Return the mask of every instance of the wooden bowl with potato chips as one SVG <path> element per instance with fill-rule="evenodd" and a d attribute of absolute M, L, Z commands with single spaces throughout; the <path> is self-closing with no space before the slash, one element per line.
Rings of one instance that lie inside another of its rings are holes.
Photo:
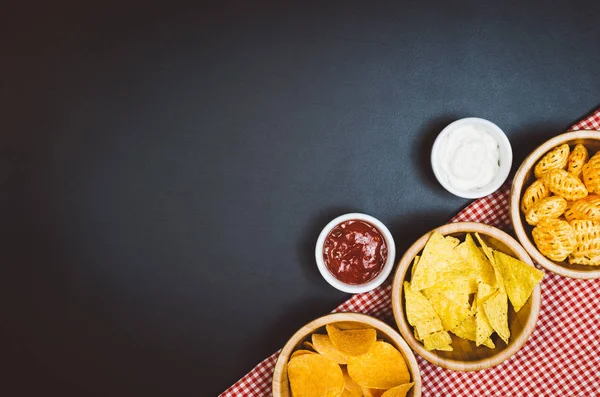
<path fill-rule="evenodd" d="M 588 173 L 583 172 L 588 162 L 598 164 L 600 156 L 600 131 L 580 130 L 565 133 L 548 140 L 533 151 L 523 162 L 514 177 L 510 196 L 510 215 L 515 234 L 532 259 L 548 270 L 562 276 L 580 279 L 600 278 L 600 186 L 600 166 Z M 571 189 L 559 189 L 563 186 L 546 186 L 555 182 L 564 179 L 563 184 Z M 551 203 L 552 198 L 563 202 L 558 211 Z M 577 149 L 583 150 L 585 157 L 577 164 Z M 579 192 L 574 187 L 583 187 L 585 197 L 573 196 Z M 587 210 L 585 214 L 576 211 L 579 204 L 583 204 Z M 568 176 L 573 184 L 560 176 Z M 586 232 L 581 226 L 590 226 Z M 575 236 L 569 242 L 568 235 Z M 568 244 L 561 244 L 561 239 L 565 240 Z M 574 216 L 573 212 L 578 212 L 580 216 Z"/>
<path fill-rule="evenodd" d="M 336 313 L 321 317 L 309 323 L 296 332 L 284 346 L 277 360 L 272 381 L 272 396 L 277 397 L 339 397 L 402 397 L 421 397 L 421 377 L 415 357 L 408 345 L 396 331 L 382 321 L 366 315 L 355 313 Z"/>
<path fill-rule="evenodd" d="M 400 260 L 393 282 L 392 301 L 394 316 L 401 334 L 415 352 L 433 364 L 455 371 L 475 371 L 493 367 L 507 360 L 525 344 L 535 327 L 540 307 L 540 283 L 544 275 L 543 271 L 536 269 L 527 253 L 517 241 L 501 230 L 481 223 L 460 222 L 445 225 L 423 235 L 408 249 Z"/>

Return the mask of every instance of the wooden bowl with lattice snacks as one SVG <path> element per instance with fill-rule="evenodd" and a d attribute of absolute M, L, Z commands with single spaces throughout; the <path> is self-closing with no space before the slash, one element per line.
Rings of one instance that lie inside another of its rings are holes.
<path fill-rule="evenodd" d="M 600 131 L 584 130 L 571 131 L 548 140 L 537 148 L 525 159 L 516 173 L 513 181 L 510 200 L 510 214 L 513 227 L 519 241 L 534 261 L 550 271 L 566 277 L 588 279 L 600 277 Z"/>

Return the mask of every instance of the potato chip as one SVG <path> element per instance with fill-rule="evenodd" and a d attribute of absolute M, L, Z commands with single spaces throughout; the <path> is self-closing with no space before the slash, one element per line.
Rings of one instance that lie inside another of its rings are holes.
<path fill-rule="evenodd" d="M 415 327 L 415 329 L 419 335 L 416 339 L 421 339 L 435 332 L 443 330 L 442 322 L 435 310 L 427 298 L 420 291 L 414 291 L 409 282 L 404 282 L 404 292 L 406 313 L 409 324 Z"/>
<path fill-rule="evenodd" d="M 600 151 L 591 157 L 587 164 L 583 165 L 583 180 L 586 187 L 589 192 L 592 193 L 600 194 Z"/>
<path fill-rule="evenodd" d="M 381 397 L 405 397 L 410 389 L 413 387 L 414 383 L 410 382 L 412 383 L 407 383 L 390 389 L 383 393 Z"/>
<path fill-rule="evenodd" d="M 567 208 L 567 202 L 564 198 L 557 196 L 552 196 L 540 200 L 529 209 L 526 214 L 526 222 L 531 225 L 537 225 L 541 220 L 546 219 L 557 218 L 563 214 Z"/>
<path fill-rule="evenodd" d="M 576 241 L 575 249 L 568 256 L 569 263 L 576 264 L 594 266 L 600 266 L 600 221 L 584 220 L 574 220 L 569 223 L 574 230 Z"/>
<path fill-rule="evenodd" d="M 362 393 L 358 394 L 353 393 L 346 389 L 344 389 L 339 397 L 363 397 L 362 391 L 360 392 Z"/>
<path fill-rule="evenodd" d="M 386 342 L 376 341 L 368 353 L 358 356 L 352 356 L 348 357 L 348 362 L 347 369 L 350 376 L 360 386 L 368 388 L 387 389 L 406 383 L 410 381 L 410 375 L 404 358 L 400 352 L 393 346 Z M 298 359 L 306 356 L 301 356 Z"/>
<path fill-rule="evenodd" d="M 363 396 L 368 397 L 381 397 L 386 391 L 386 389 L 363 388 L 362 388 Z"/>
<path fill-rule="evenodd" d="M 318 354 L 305 354 L 293 358 L 288 362 L 287 369 L 290 386 L 293 397 L 338 397 L 342 393 L 344 386 L 344 379 L 342 371 L 339 365 L 325 357 Z"/>
<path fill-rule="evenodd" d="M 316 351 L 316 350 L 313 344 L 309 341 L 304 341 L 302 345 L 307 349 L 312 349 L 315 353 Z"/>
<path fill-rule="evenodd" d="M 540 222 L 532 231 L 532 235 L 535 243 L 538 249 L 543 255 L 552 260 L 560 262 L 566 259 L 571 252 L 575 249 L 576 243 L 575 233 L 571 226 L 565 221 L 557 219 L 548 219 Z"/>
<path fill-rule="evenodd" d="M 417 291 L 433 286 L 438 282 L 444 278 L 443 273 L 456 262 L 461 260 L 460 256 L 454 249 L 453 243 L 447 240 L 438 232 L 434 230 L 426 244 L 411 281 L 412 288 Z"/>
<path fill-rule="evenodd" d="M 376 341 L 377 334 L 374 328 L 364 329 L 352 329 L 343 331 L 332 325 L 327 325 L 326 329 L 330 339 L 334 346 L 343 354 L 350 356 L 358 356 L 367 353 Z"/>
<path fill-rule="evenodd" d="M 452 340 L 448 332 L 444 330 L 445 331 L 439 331 L 427 336 L 423 338 L 424 346 L 426 350 L 430 351 L 434 350 L 451 351 L 453 350 L 451 346 Z"/>
<path fill-rule="evenodd" d="M 550 196 L 551 194 L 550 190 L 547 188 L 541 179 L 538 179 L 534 182 L 526 189 L 521 201 L 521 209 L 524 214 L 536 203 L 542 199 Z"/>
<path fill-rule="evenodd" d="M 575 219 L 594 220 L 600 220 L 600 195 L 590 195 L 582 199 L 576 201 L 572 204 L 570 209 L 575 215 Z"/>
<path fill-rule="evenodd" d="M 543 174 L 542 178 L 544 183 L 552 193 L 562 197 L 567 200 L 577 200 L 585 197 L 588 195 L 588 191 L 582 181 L 566 171 L 562 169 L 552 169 Z M 585 174 L 585 166 L 584 168 L 584 176 Z"/>
<path fill-rule="evenodd" d="M 484 306 L 484 302 L 495 292 L 492 287 L 481 282 L 474 300 L 474 304 L 476 307 L 475 311 L 476 329 L 476 346 L 487 343 L 486 342 L 494 331 L 485 314 Z M 492 341 L 491 346 L 494 347 Z"/>
<path fill-rule="evenodd" d="M 484 302 L 484 312 L 490 324 L 496 333 L 503 339 L 507 344 L 510 336 L 510 331 L 508 327 L 508 299 L 507 294 L 503 290 L 499 289 Z"/>
<path fill-rule="evenodd" d="M 347 355 L 339 351 L 333 344 L 330 339 L 328 335 L 320 334 L 312 334 L 312 342 L 315 348 L 318 353 L 339 364 L 347 364 L 348 359 Z"/>
<path fill-rule="evenodd" d="M 335 325 L 338 329 L 342 330 L 359 329 L 367 329 L 371 328 L 369 327 L 364 324 L 356 322 L 347 321 L 344 321 L 340 322 L 336 322 Z"/>
<path fill-rule="evenodd" d="M 495 262 L 504 284 L 506 291 L 515 311 L 518 312 L 527 301 L 533 292 L 535 285 L 541 282 L 545 273 L 523 262 L 499 251 L 494 251 Z"/>
<path fill-rule="evenodd" d="M 547 171 L 554 169 L 563 169 L 567 166 L 570 149 L 568 144 L 563 144 L 553 149 L 546 154 L 542 158 L 536 165 L 534 169 L 534 173 L 536 178 L 541 178 Z"/>
<path fill-rule="evenodd" d="M 344 392 L 348 396 L 353 396 L 362 397 L 362 389 L 349 375 L 346 368 L 342 368 L 342 370 L 344 378 Z M 344 394 L 341 395 L 344 396 Z"/>
<path fill-rule="evenodd" d="M 314 352 L 308 350 L 300 349 L 295 351 L 291 354 L 290 358 L 294 358 L 294 357 L 306 354 L 314 354 Z"/>
<path fill-rule="evenodd" d="M 580 178 L 582 174 L 583 167 L 587 162 L 589 158 L 589 155 L 586 147 L 581 144 L 577 144 L 572 151 L 568 158 L 568 162 L 567 171 L 577 177 Z"/>

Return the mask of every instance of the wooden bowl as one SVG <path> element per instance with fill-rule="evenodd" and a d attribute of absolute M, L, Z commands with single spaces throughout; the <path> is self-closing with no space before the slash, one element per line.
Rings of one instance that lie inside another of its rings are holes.
<path fill-rule="evenodd" d="M 275 366 L 272 384 L 272 392 L 273 397 L 291 397 L 287 375 L 287 364 L 292 353 L 296 349 L 315 332 L 326 333 L 325 326 L 329 324 L 346 322 L 364 324 L 376 329 L 378 339 L 382 339 L 393 345 L 401 352 L 404 357 L 411 376 L 411 381 L 414 385 L 407 394 L 408 397 L 417 397 L 421 396 L 421 379 L 419 369 L 415 357 L 407 344 L 397 332 L 388 325 L 381 321 L 372 317 L 366 315 L 355 313 L 336 313 L 321 317 L 307 324 L 297 331 L 284 346 L 279 356 Z"/>
<path fill-rule="evenodd" d="M 581 279 L 600 278 L 600 266 L 590 266 L 570 264 L 566 261 L 560 262 L 552 261 L 541 254 L 535 245 L 531 233 L 533 227 L 526 223 L 524 214 L 520 212 L 520 204 L 521 198 L 527 187 L 536 180 L 532 170 L 543 155 L 556 146 L 566 143 L 571 146 L 581 143 L 587 148 L 591 155 L 600 149 L 600 131 L 582 130 L 568 132 L 555 137 L 547 141 L 534 150 L 523 162 L 514 177 L 512 187 L 510 201 L 510 216 L 514 230 L 518 239 L 530 256 L 539 264 L 550 271 L 562 276 Z"/>
<path fill-rule="evenodd" d="M 503 342 L 495 333 L 492 339 L 496 346 L 493 350 L 482 345 L 477 347 L 474 342 L 464 340 L 451 334 L 454 351 L 449 352 L 441 351 L 427 351 L 422 344 L 414 337 L 413 328 L 407 321 L 404 306 L 403 282 L 407 280 L 411 272 L 414 257 L 422 251 L 432 232 L 428 232 L 416 241 L 406 252 L 400 260 L 393 282 L 392 297 L 393 313 L 401 334 L 415 352 L 433 364 L 455 371 L 475 371 L 493 367 L 507 360 L 525 344 L 535 327 L 540 308 L 540 288 L 539 283 L 535 288 L 531 297 L 517 314 L 509 304 L 508 323 L 511 333 L 508 345 Z M 448 224 L 435 229 L 441 234 L 454 236 L 463 239 L 466 233 L 472 233 L 477 232 L 489 246 L 519 259 L 529 265 L 534 266 L 527 253 L 516 240 L 504 232 L 494 227 L 479 223 L 461 222 Z"/>

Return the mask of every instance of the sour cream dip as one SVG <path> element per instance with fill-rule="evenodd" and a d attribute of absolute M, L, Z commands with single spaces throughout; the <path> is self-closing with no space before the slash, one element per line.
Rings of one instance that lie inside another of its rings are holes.
<path fill-rule="evenodd" d="M 486 120 L 476 118 L 460 119 L 451 124 L 442 131 L 434 143 L 431 160 L 434 173 L 440 183 L 450 192 L 461 197 L 470 198 L 482 197 L 498 189 L 507 178 L 512 162 L 512 151 L 507 137 L 498 126 Z"/>

